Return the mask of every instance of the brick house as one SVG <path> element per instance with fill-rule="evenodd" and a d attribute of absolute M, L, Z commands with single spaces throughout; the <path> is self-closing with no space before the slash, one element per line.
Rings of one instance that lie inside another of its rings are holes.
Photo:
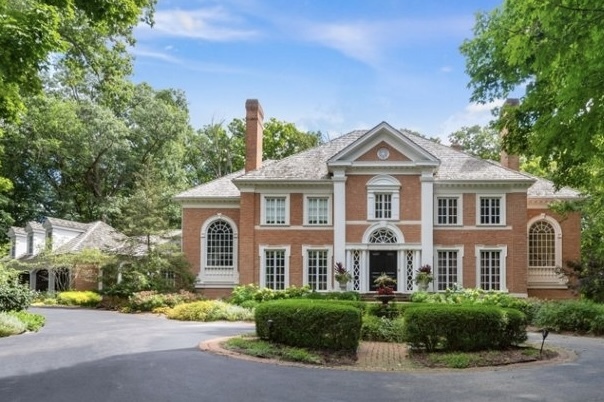
<path fill-rule="evenodd" d="M 559 216 L 548 207 L 552 201 L 579 199 L 580 193 L 567 188 L 556 190 L 551 182 L 518 171 L 518 157 L 503 155 L 500 163 L 478 159 L 458 149 L 438 144 L 404 130 L 398 130 L 384 122 L 369 130 L 354 131 L 314 148 L 278 161 L 262 161 L 263 111 L 257 100 L 247 100 L 246 105 L 246 160 L 244 169 L 178 194 L 174 199 L 182 205 L 182 247 L 197 277 L 197 288 L 210 297 L 226 296 L 235 285 L 254 283 L 264 287 L 282 289 L 291 285 L 309 285 L 318 291 L 329 291 L 338 288 L 333 276 L 333 263 L 341 261 L 354 277 L 347 288 L 364 293 L 374 291 L 373 279 L 384 271 L 397 279 L 397 292 L 405 294 L 416 290 L 414 278 L 420 265 L 430 264 L 436 277 L 429 290 L 442 291 L 454 285 L 506 291 L 515 295 L 559 298 L 571 296 L 564 281 L 556 273 L 556 267 L 580 256 L 580 215 Z"/>

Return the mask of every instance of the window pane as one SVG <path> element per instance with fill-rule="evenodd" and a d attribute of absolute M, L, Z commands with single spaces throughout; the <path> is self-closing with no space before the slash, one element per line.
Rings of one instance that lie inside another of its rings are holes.
<path fill-rule="evenodd" d="M 458 283 L 458 251 L 454 250 L 452 251 L 438 251 L 437 256 L 437 290 L 445 290 L 452 287 Z"/>
<path fill-rule="evenodd" d="M 458 198 L 438 198 L 437 203 L 437 223 L 443 225 L 452 225 L 457 224 L 458 204 Z"/>
<path fill-rule="evenodd" d="M 500 224 L 501 220 L 501 214 L 500 205 L 501 199 L 497 197 L 493 198 L 480 197 L 480 224 Z"/>
<path fill-rule="evenodd" d="M 308 224 L 318 224 L 322 225 L 328 223 L 328 198 L 324 197 L 316 198 L 318 197 L 312 197 L 307 199 L 307 205 L 308 209 L 307 213 L 308 219 Z"/>
<path fill-rule="evenodd" d="M 328 259 L 327 250 L 309 250 L 307 255 L 308 261 L 308 283 L 311 289 L 319 291 L 320 290 L 327 290 L 328 267 L 327 263 Z"/>
<path fill-rule="evenodd" d="M 265 281 L 266 287 L 276 290 L 281 290 L 285 288 L 285 250 L 267 250 L 265 253 Z"/>
<path fill-rule="evenodd" d="M 480 287 L 485 290 L 501 290 L 501 251 L 481 251 L 480 256 Z"/>
<path fill-rule="evenodd" d="M 285 197 L 265 197 L 265 224 L 285 224 L 286 202 Z"/>
<path fill-rule="evenodd" d="M 375 219 L 390 219 L 392 216 L 392 194 L 384 194 L 377 193 L 375 196 Z"/>
<path fill-rule="evenodd" d="M 532 225 L 529 231 L 529 267 L 545 267 L 552 268 L 556 266 L 555 257 L 555 231 L 551 224 L 545 221 L 538 221 Z"/>
<path fill-rule="evenodd" d="M 223 220 L 217 220 L 208 226 L 206 233 L 206 268 L 227 267 L 234 267 L 234 244 L 233 231 L 229 223 Z"/>

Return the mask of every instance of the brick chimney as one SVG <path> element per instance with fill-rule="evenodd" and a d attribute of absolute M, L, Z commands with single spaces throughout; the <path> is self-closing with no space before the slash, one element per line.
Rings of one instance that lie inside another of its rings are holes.
<path fill-rule="evenodd" d="M 263 143 L 263 118 L 264 116 L 262 107 L 257 99 L 248 99 L 245 104 L 246 110 L 246 138 L 245 171 L 247 172 L 259 169 L 262 165 Z"/>
<path fill-rule="evenodd" d="M 501 165 L 507 168 L 519 171 L 519 164 L 520 166 L 519 156 L 515 155 L 509 155 L 502 149 L 500 155 L 500 161 Z M 519 106 L 519 99 L 509 98 L 504 102 L 503 109 L 505 114 L 505 108 L 514 107 Z M 508 131 L 505 126 L 500 133 L 500 135 L 502 138 L 506 136 Z"/>

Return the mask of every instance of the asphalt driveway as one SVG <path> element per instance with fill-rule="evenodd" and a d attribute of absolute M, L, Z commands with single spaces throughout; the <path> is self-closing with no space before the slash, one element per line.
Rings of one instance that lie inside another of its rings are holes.
<path fill-rule="evenodd" d="M 33 309 L 47 317 L 47 324 L 40 332 L 0 339 L 0 402 L 57 401 L 63 402 L 130 401 L 442 401 L 604 401 L 604 389 L 601 384 L 604 373 L 604 339 L 550 335 L 547 343 L 575 351 L 579 356 L 575 361 L 555 365 L 515 369 L 404 373 L 363 372 L 282 366 L 235 359 L 199 351 L 198 344 L 208 339 L 253 331 L 253 325 L 241 323 L 196 323 L 172 321 L 152 315 L 126 315 L 113 312 L 73 309 Z"/>

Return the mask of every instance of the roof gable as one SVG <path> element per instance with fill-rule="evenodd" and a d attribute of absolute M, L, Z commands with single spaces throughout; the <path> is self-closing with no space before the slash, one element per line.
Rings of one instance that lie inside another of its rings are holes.
<path fill-rule="evenodd" d="M 368 131 L 329 159 L 328 163 L 329 167 L 356 165 L 363 165 L 367 164 L 376 165 L 384 164 L 388 165 L 397 164 L 411 166 L 428 166 L 437 167 L 440 163 L 439 159 L 424 148 L 412 140 L 402 132 L 394 128 L 386 122 L 382 122 L 372 129 Z M 379 150 L 384 150 L 387 152 L 383 155 L 378 154 Z"/>

